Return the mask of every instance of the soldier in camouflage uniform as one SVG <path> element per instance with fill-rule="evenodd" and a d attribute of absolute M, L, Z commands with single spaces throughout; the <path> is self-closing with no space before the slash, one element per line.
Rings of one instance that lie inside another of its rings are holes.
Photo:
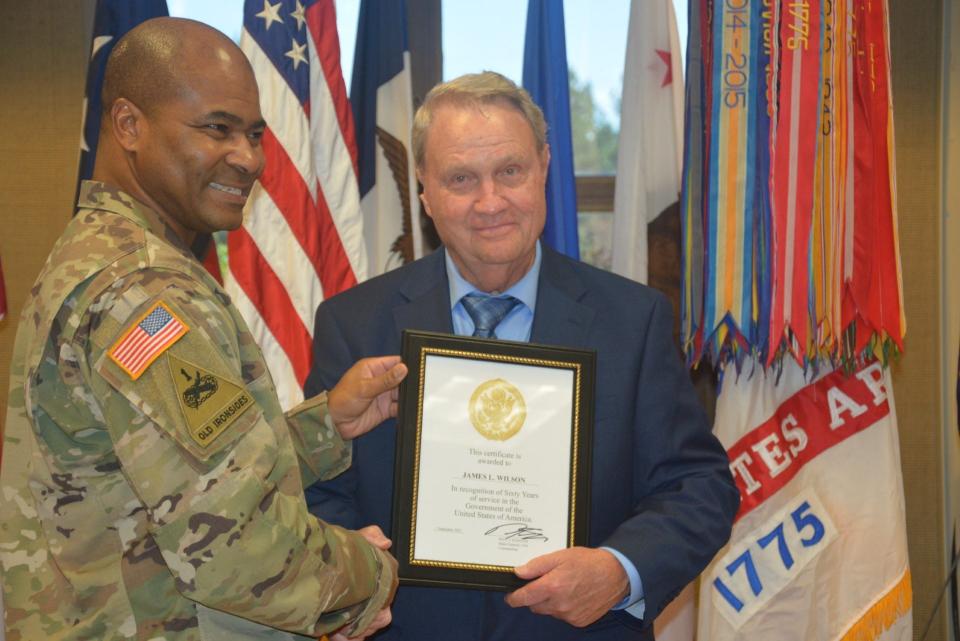
<path fill-rule="evenodd" d="M 323 523 L 307 513 L 302 487 L 337 474 L 351 462 L 343 437 L 355 437 L 395 411 L 395 387 L 406 371 L 396 357 L 363 360 L 332 389 L 283 414 L 262 356 L 234 305 L 187 249 L 194 232 L 239 226 L 243 203 L 264 162 L 258 141 L 264 127 L 252 71 L 239 49 L 223 35 L 191 21 L 160 19 L 142 24 L 117 45 L 108 65 L 101 140 L 94 182 L 83 183 L 77 212 L 49 257 L 21 317 L 13 360 L 0 486 L 0 551 L 7 641 L 59 639 L 297 639 L 340 630 L 337 636 L 369 633 L 384 622 L 396 583 L 395 560 L 356 533 Z"/>

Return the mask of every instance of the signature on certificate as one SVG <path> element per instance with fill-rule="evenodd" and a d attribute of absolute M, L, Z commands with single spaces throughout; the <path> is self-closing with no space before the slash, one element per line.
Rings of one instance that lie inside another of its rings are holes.
<path fill-rule="evenodd" d="M 498 525 L 486 531 L 484 535 L 491 536 L 496 536 L 502 540 L 508 540 L 512 539 L 519 540 L 532 540 L 549 541 L 548 537 L 544 536 L 541 528 L 530 527 L 523 523 L 517 522 Z"/>

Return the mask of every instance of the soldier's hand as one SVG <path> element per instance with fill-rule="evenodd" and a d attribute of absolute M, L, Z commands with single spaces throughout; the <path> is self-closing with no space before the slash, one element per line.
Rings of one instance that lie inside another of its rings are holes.
<path fill-rule="evenodd" d="M 407 367 L 401 363 L 399 356 L 386 356 L 361 359 L 348 370 L 333 389 L 328 392 L 328 410 L 333 421 L 341 435 L 344 439 L 352 439 L 368 431 L 388 418 L 395 416 L 397 412 L 397 387 L 407 373 Z"/>
<path fill-rule="evenodd" d="M 356 636 L 352 637 L 347 637 L 341 633 L 337 633 L 330 637 L 328 641 L 355 641 L 366 638 L 389 624 L 392 620 L 392 615 L 389 606 L 381 610 L 375 617 L 368 627 Z M 369 543 L 382 550 L 388 550 L 392 543 L 390 539 L 386 537 L 381 528 L 376 525 L 370 525 L 356 531 L 357 533 L 364 537 Z"/>
<path fill-rule="evenodd" d="M 537 557 L 514 569 L 518 577 L 525 579 L 536 579 L 506 596 L 506 602 L 512 607 L 528 607 L 535 613 L 552 616 L 578 627 L 584 627 L 594 622 L 622 600 L 629 593 L 629 578 L 619 561 L 609 551 L 593 548 L 573 547 Z"/>
<path fill-rule="evenodd" d="M 371 544 L 380 549 L 385 551 L 389 549 L 392 543 L 391 539 L 387 538 L 379 526 L 375 525 L 369 525 L 356 531 L 363 537 Z"/>
<path fill-rule="evenodd" d="M 357 641 L 365 639 L 388 625 L 392 620 L 392 616 L 389 606 L 379 612 L 368 627 L 357 635 L 349 638 L 340 633 L 337 633 L 330 637 L 330 641 Z"/>

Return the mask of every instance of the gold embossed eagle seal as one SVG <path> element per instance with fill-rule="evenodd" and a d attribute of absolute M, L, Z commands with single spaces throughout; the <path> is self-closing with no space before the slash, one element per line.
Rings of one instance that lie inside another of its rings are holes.
<path fill-rule="evenodd" d="M 472 394 L 469 403 L 469 414 L 472 425 L 486 439 L 504 441 L 516 435 L 524 424 L 527 412 L 525 400 L 519 389 L 506 380 L 496 378 L 480 384 Z"/>

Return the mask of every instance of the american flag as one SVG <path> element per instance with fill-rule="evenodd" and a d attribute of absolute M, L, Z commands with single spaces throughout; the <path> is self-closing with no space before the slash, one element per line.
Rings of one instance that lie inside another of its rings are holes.
<path fill-rule="evenodd" d="M 333 0 L 245 0 L 241 47 L 252 63 L 261 94 L 261 106 L 267 125 L 262 142 L 268 165 L 249 198 L 242 228 L 228 235 L 228 274 L 224 274 L 226 287 L 262 349 L 284 409 L 302 400 L 302 385 L 309 370 L 314 311 L 324 299 L 366 278 L 366 260 L 356 174 L 356 149 L 351 112 L 340 68 L 339 48 Z"/>
<path fill-rule="evenodd" d="M 118 340 L 108 352 L 109 357 L 136 381 L 151 363 L 190 329 L 162 303 L 158 302 L 126 332 Z"/>

